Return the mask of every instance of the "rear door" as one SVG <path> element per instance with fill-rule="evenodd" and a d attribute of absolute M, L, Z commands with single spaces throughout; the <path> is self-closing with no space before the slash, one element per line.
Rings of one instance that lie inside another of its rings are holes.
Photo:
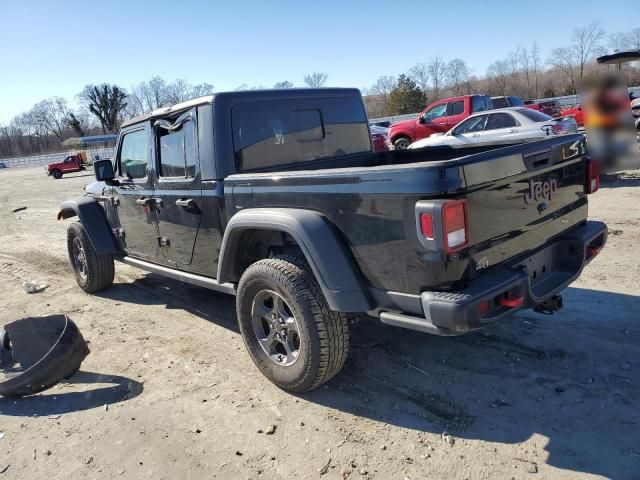
<path fill-rule="evenodd" d="M 159 244 L 163 252 L 161 262 L 179 267 L 191 265 L 194 246 L 202 217 L 202 184 L 198 159 L 197 136 L 197 116 L 194 108 L 175 118 L 161 119 L 154 124 L 154 136 L 157 173 L 155 187 L 155 197 L 158 203 L 158 216 Z"/>
<path fill-rule="evenodd" d="M 497 113 L 488 114 L 488 117 L 482 138 L 483 142 L 494 142 L 517 140 L 521 127 L 516 119 L 512 114 L 504 112 Z"/>
<path fill-rule="evenodd" d="M 470 99 L 466 98 L 456 100 L 450 101 L 447 105 L 447 115 L 441 119 L 444 123 L 444 131 L 447 131 L 456 125 L 469 115 L 470 108 L 466 105 Z"/>

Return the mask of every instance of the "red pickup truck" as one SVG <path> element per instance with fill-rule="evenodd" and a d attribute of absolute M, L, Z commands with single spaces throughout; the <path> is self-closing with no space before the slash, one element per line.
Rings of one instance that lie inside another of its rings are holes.
<path fill-rule="evenodd" d="M 480 111 L 493 109 L 491 98 L 486 95 L 467 95 L 439 100 L 431 104 L 416 118 L 392 124 L 389 129 L 388 135 L 389 143 L 399 150 L 405 149 L 412 143 L 420 139 L 428 137 L 434 133 L 443 133 L 447 131 L 471 114 Z"/>
<path fill-rule="evenodd" d="M 86 165 L 81 155 L 80 154 L 68 156 L 61 162 L 53 163 L 49 164 L 45 167 L 46 173 L 56 179 L 60 179 L 65 173 L 71 173 L 85 170 Z"/>

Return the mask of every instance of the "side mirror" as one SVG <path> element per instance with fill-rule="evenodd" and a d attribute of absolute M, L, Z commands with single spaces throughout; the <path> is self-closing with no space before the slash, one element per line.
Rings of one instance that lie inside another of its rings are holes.
<path fill-rule="evenodd" d="M 94 171 L 95 176 L 98 181 L 104 181 L 108 185 L 116 185 L 119 183 L 115 180 L 115 176 L 111 160 L 98 160 L 93 163 Z"/>
<path fill-rule="evenodd" d="M 418 119 L 418 123 L 423 124 L 427 123 L 427 122 L 424 116 L 422 115 L 420 115 Z"/>

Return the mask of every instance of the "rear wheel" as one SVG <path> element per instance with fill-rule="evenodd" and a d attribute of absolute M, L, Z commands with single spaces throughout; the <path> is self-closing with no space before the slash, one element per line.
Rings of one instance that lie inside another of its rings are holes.
<path fill-rule="evenodd" d="M 239 325 L 246 347 L 259 370 L 271 381 L 284 390 L 299 393 L 313 389 L 332 378 L 343 367 L 348 351 L 348 322 L 344 314 L 330 310 L 315 278 L 304 266 L 292 262 L 290 258 L 261 260 L 251 265 L 244 273 L 238 285 L 237 310 Z"/>
<path fill-rule="evenodd" d="M 402 136 L 397 138 L 393 141 L 394 148 L 397 150 L 403 150 L 408 148 L 411 143 L 411 140 L 407 137 Z"/>
<path fill-rule="evenodd" d="M 53 178 L 56 179 L 60 179 L 62 176 L 62 172 L 59 170 L 53 170 L 52 173 Z"/>
<path fill-rule="evenodd" d="M 74 222 L 68 227 L 67 236 L 67 242 L 69 258 L 78 284 L 86 293 L 94 293 L 110 287 L 113 283 L 115 269 L 114 264 L 113 256 L 109 254 L 97 254 L 91 242 L 83 225 L 79 222 Z"/>

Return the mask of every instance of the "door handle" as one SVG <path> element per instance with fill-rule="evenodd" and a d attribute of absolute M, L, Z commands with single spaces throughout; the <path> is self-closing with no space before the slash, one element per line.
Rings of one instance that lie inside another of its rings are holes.
<path fill-rule="evenodd" d="M 179 199 L 175 201 L 175 205 L 180 207 L 187 208 L 192 208 L 196 206 L 194 199 Z"/>
<path fill-rule="evenodd" d="M 518 131 L 515 129 L 511 129 L 510 128 L 509 133 L 515 133 Z"/>
<path fill-rule="evenodd" d="M 136 202 L 139 205 L 145 206 L 149 206 L 152 204 L 153 200 L 152 198 L 148 198 L 142 197 L 144 198 L 137 199 Z"/>

